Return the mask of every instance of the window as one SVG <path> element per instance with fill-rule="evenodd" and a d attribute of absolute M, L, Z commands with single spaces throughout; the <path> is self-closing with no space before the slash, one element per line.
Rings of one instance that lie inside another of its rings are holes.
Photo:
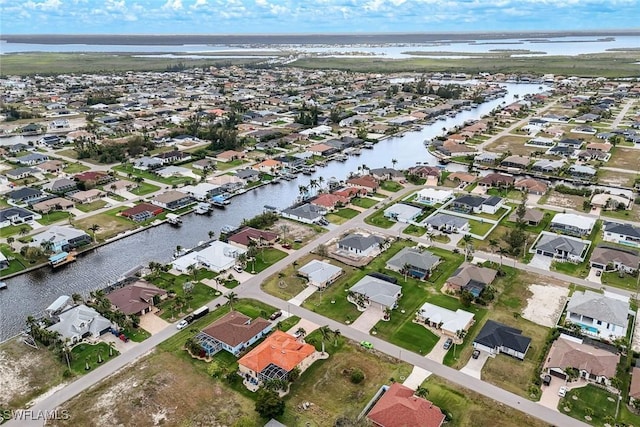
<path fill-rule="evenodd" d="M 598 319 L 597 324 L 598 325 L 600 325 L 598 326 L 602 325 L 602 321 L 599 321 Z"/>

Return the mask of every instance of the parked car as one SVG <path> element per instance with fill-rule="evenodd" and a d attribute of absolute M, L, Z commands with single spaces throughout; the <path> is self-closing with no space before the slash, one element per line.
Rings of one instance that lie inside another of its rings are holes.
<path fill-rule="evenodd" d="M 598 277 L 602 275 L 602 270 L 597 270 L 596 272 L 596 276 L 598 276 Z"/>
<path fill-rule="evenodd" d="M 367 341 L 363 341 L 359 344 L 363 347 L 367 349 L 373 349 L 373 344 Z"/>
<path fill-rule="evenodd" d="M 178 330 L 184 329 L 190 323 L 185 319 L 184 319 L 180 321 L 176 326 Z"/>
<path fill-rule="evenodd" d="M 292 248 L 293 247 L 289 244 L 283 244 L 282 246 L 283 248 L 288 250 Z"/>
<path fill-rule="evenodd" d="M 480 350 L 475 349 L 472 353 L 472 358 L 474 359 L 478 359 L 478 358 L 480 354 Z"/>
<path fill-rule="evenodd" d="M 558 395 L 561 397 L 565 397 L 567 391 L 567 387 L 565 386 L 561 386 L 558 391 Z"/>
<path fill-rule="evenodd" d="M 281 316 L 283 315 L 282 311 L 276 311 L 270 316 L 270 320 L 275 320 Z"/>
<path fill-rule="evenodd" d="M 243 271 L 243 267 L 239 265 L 234 265 L 233 269 L 237 272 L 240 273 L 244 272 Z"/>
<path fill-rule="evenodd" d="M 447 350 L 450 348 L 453 343 L 453 340 L 450 338 L 448 338 L 445 342 L 443 346 L 444 349 Z"/>

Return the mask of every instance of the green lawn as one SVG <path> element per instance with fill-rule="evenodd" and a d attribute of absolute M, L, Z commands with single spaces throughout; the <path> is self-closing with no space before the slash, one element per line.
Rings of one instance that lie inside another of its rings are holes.
<path fill-rule="evenodd" d="M 296 316 L 291 316 L 283 320 L 278 323 L 278 328 L 284 331 L 287 331 L 293 327 L 301 320 L 300 317 Z"/>
<path fill-rule="evenodd" d="M 591 243 L 583 262 L 575 264 L 570 262 L 559 262 L 553 261 L 551 265 L 551 270 L 582 278 L 586 278 L 590 270 L 590 261 L 591 255 L 596 246 L 602 241 L 602 233 L 600 233 L 602 222 L 598 219 L 588 239 Z"/>
<path fill-rule="evenodd" d="M 18 225 L 12 225 L 4 227 L 0 230 L 0 237 L 5 238 L 18 234 L 20 234 L 21 229 L 22 230 L 26 230 L 28 232 L 24 234 L 28 234 L 32 229 L 31 226 L 27 224 L 22 224 Z"/>
<path fill-rule="evenodd" d="M 107 202 L 106 202 L 102 200 L 97 200 L 89 203 L 79 204 L 76 205 L 76 208 L 83 212 L 87 213 L 90 212 L 103 208 L 107 205 Z"/>
<path fill-rule="evenodd" d="M 94 345 L 83 343 L 76 345 L 72 350 L 72 359 L 70 364 L 71 370 L 77 374 L 83 375 L 101 365 L 98 362 L 98 357 L 100 353 L 105 364 L 107 362 L 112 358 L 116 357 L 119 353 L 114 348 L 112 357 L 109 356 L 109 344 L 102 342 Z M 89 364 L 90 369 L 86 370 L 86 364 Z"/>
<path fill-rule="evenodd" d="M 389 219 L 384 216 L 384 212 L 385 206 L 364 219 L 365 223 L 382 228 L 388 229 L 396 223 Z"/>
<path fill-rule="evenodd" d="M 423 235 L 427 232 L 427 229 L 423 227 L 416 226 L 416 225 L 411 224 L 404 228 L 402 232 L 405 234 L 407 234 L 419 237 Z"/>
<path fill-rule="evenodd" d="M 130 193 L 140 196 L 148 194 L 156 191 L 160 189 L 161 188 L 157 186 L 146 182 L 140 182 L 139 184 L 138 182 L 138 187 L 131 190 Z"/>
<path fill-rule="evenodd" d="M 262 289 L 266 292 L 283 300 L 289 300 L 304 290 L 306 287 L 307 280 L 297 275 L 297 269 L 305 265 L 313 259 L 319 259 L 321 258 L 314 255 L 308 255 L 297 261 L 295 265 L 291 264 L 277 274 L 275 274 L 266 279 L 261 285 Z"/>
<path fill-rule="evenodd" d="M 500 208 L 495 214 L 491 214 L 482 212 L 480 213 L 475 213 L 472 215 L 479 217 L 498 221 L 504 214 L 508 212 L 509 211 L 505 208 Z"/>
<path fill-rule="evenodd" d="M 217 169 L 222 171 L 234 168 L 235 167 L 239 166 L 247 162 L 243 160 L 239 159 L 228 162 L 218 162 L 216 163 L 216 167 Z"/>
<path fill-rule="evenodd" d="M 475 220 L 468 220 L 470 228 L 469 231 L 474 234 L 481 236 L 483 236 L 495 225 L 488 222 L 483 222 Z"/>
<path fill-rule="evenodd" d="M 614 419 L 616 412 L 617 400 L 617 396 L 592 384 L 590 384 L 585 387 L 569 390 L 564 398 L 561 398 L 558 407 L 559 411 L 592 425 L 597 426 L 601 426 L 608 422 L 611 426 L 616 422 L 622 422 L 632 425 L 636 425 L 640 424 L 640 416 L 633 414 L 627 410 L 625 404 L 621 403 L 618 418 Z M 592 410 L 591 420 L 586 420 L 585 416 L 589 415 Z M 570 411 L 565 411 L 565 407 L 569 407 Z M 573 399 L 575 395 L 578 399 Z"/>
<path fill-rule="evenodd" d="M 334 212 L 334 214 L 340 217 L 348 219 L 351 219 L 357 216 L 360 212 L 356 210 L 349 208 L 343 208 Z"/>
<path fill-rule="evenodd" d="M 614 271 L 615 272 L 604 272 L 601 277 L 601 281 L 603 285 L 613 286 L 624 289 L 633 290 L 635 291 L 637 287 L 637 282 L 638 278 L 633 276 L 629 274 L 623 273 L 623 277 L 620 277 L 619 273 Z"/>
<path fill-rule="evenodd" d="M 316 292 L 306 299 L 302 305 L 303 307 L 340 322 L 345 323 L 351 323 L 357 319 L 362 313 L 357 310 L 356 306 L 347 300 L 347 293 L 349 288 L 365 274 L 362 274 L 356 281 L 352 278 L 347 279 L 345 274 L 334 283 L 324 290 Z"/>
<path fill-rule="evenodd" d="M 181 307 L 177 306 L 175 298 L 168 298 L 156 306 L 162 311 L 159 313 L 160 317 L 166 320 L 173 321 L 200 307 L 215 298 L 216 290 L 199 282 L 195 282 L 192 290 L 190 294 L 190 300 L 186 301 L 187 295 L 183 288 L 183 284 L 189 279 L 184 276 L 174 277 L 170 280 L 165 277 L 156 277 L 150 278 L 150 281 L 160 287 L 185 299 L 185 305 Z"/>
<path fill-rule="evenodd" d="M 69 212 L 63 211 L 53 211 L 46 214 L 42 214 L 42 219 L 38 220 L 39 223 L 43 225 L 49 225 L 61 221 L 66 220 L 72 216 Z"/>
<path fill-rule="evenodd" d="M 391 192 L 395 192 L 399 191 L 404 188 L 402 185 L 395 181 L 382 181 L 380 185 L 380 189 Z"/>
<path fill-rule="evenodd" d="M 114 170 L 122 173 L 128 176 L 136 176 L 153 181 L 171 185 L 189 184 L 193 182 L 193 178 L 185 177 L 180 176 L 176 177 L 165 178 L 151 172 L 134 168 L 131 164 L 125 164 L 119 165 L 113 167 Z"/>
<path fill-rule="evenodd" d="M 123 329 L 121 332 L 125 334 L 131 341 L 137 342 L 141 342 L 145 340 L 151 336 L 151 334 L 145 330 L 139 327 L 138 328 L 132 329 Z"/>
<path fill-rule="evenodd" d="M 282 251 L 275 248 L 266 248 L 262 249 L 258 249 L 258 253 L 255 257 L 255 260 L 247 262 L 247 269 L 252 273 L 258 273 L 279 261 L 287 256 L 287 253 Z"/>
<path fill-rule="evenodd" d="M 84 229 L 92 236 L 92 232 L 88 229 L 95 224 L 100 227 L 96 233 L 97 240 L 105 240 L 115 236 L 122 232 L 137 228 L 138 224 L 132 222 L 125 218 L 116 216 L 114 212 L 109 211 L 98 214 L 79 220 L 73 220 L 73 227 Z M 113 211 L 118 212 L 118 207 Z"/>
<path fill-rule="evenodd" d="M 10 260 L 9 267 L 0 271 L 0 277 L 6 276 L 23 270 L 29 266 L 29 262 L 22 257 L 19 253 L 14 253 L 11 249 L 8 244 L 0 243 L 0 252 L 6 257 Z"/>
<path fill-rule="evenodd" d="M 348 219 L 343 217 L 341 217 L 333 213 L 328 213 L 324 216 L 326 220 L 333 224 L 339 225 L 343 224 L 348 221 Z"/>
<path fill-rule="evenodd" d="M 65 173 L 72 174 L 80 173 L 89 170 L 90 168 L 80 163 L 68 163 L 63 170 Z"/>
<path fill-rule="evenodd" d="M 357 198 L 352 199 L 351 204 L 352 204 L 359 207 L 366 208 L 370 208 L 374 206 L 374 205 L 378 203 L 378 201 L 373 199 L 360 197 L 355 197 Z"/>

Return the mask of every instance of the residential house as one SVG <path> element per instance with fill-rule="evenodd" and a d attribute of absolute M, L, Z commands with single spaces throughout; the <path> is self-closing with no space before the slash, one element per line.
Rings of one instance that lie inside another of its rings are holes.
<path fill-rule="evenodd" d="M 630 403 L 635 406 L 636 402 L 640 400 L 640 367 L 633 366 L 631 372 L 631 380 L 629 392 Z"/>
<path fill-rule="evenodd" d="M 221 241 L 213 241 L 210 245 L 200 250 L 191 252 L 174 260 L 172 264 L 175 269 L 183 273 L 188 271 L 188 268 L 192 265 L 207 268 L 212 271 L 218 273 L 225 271 L 233 267 L 236 263 L 239 256 L 246 253 L 246 250 Z"/>
<path fill-rule="evenodd" d="M 605 221 L 603 225 L 603 240 L 607 242 L 611 242 L 634 247 L 640 247 L 640 227 L 631 224 L 627 224 Z"/>
<path fill-rule="evenodd" d="M 19 180 L 31 176 L 38 174 L 40 171 L 34 168 L 28 167 L 21 167 L 6 171 L 4 173 L 9 179 L 14 180 Z"/>
<path fill-rule="evenodd" d="M 557 146 L 562 147 L 567 147 L 576 150 L 580 149 L 584 143 L 584 141 L 583 140 L 568 138 L 564 138 L 558 142 Z"/>
<path fill-rule="evenodd" d="M 557 261 L 564 262 L 566 261 L 576 263 L 584 261 L 587 252 L 590 245 L 590 241 L 543 231 L 531 247 L 530 252 L 550 257 Z"/>
<path fill-rule="evenodd" d="M 309 263 L 298 269 L 298 274 L 308 279 L 308 284 L 316 287 L 320 289 L 323 289 L 330 285 L 339 278 L 343 271 L 340 267 L 335 266 L 324 261 L 312 260 Z"/>
<path fill-rule="evenodd" d="M 44 173 L 56 174 L 62 171 L 64 167 L 64 162 L 57 160 L 50 160 L 41 163 L 36 166 L 36 170 L 37 169 Z"/>
<path fill-rule="evenodd" d="M 532 226 L 537 226 L 544 217 L 544 212 L 533 208 L 525 208 L 525 212 L 522 221 L 526 224 Z M 517 211 L 513 211 L 508 217 L 508 221 L 513 222 L 517 222 L 518 218 L 517 217 Z"/>
<path fill-rule="evenodd" d="M 256 182 L 260 180 L 260 174 L 261 173 L 256 170 L 248 168 L 245 169 L 237 170 L 236 169 L 235 176 L 247 183 L 252 182 Z"/>
<path fill-rule="evenodd" d="M 566 163 L 566 160 L 554 160 L 542 159 L 537 161 L 532 165 L 531 170 L 535 172 L 546 173 L 548 174 L 555 173 L 564 167 Z"/>
<path fill-rule="evenodd" d="M 424 220 L 422 224 L 428 227 L 429 229 L 441 231 L 445 233 L 458 233 L 468 231 L 469 227 L 469 222 L 465 218 L 453 215 L 441 213 L 436 213 L 436 214 Z"/>
<path fill-rule="evenodd" d="M 102 197 L 106 195 L 106 193 L 96 188 L 84 191 L 79 191 L 68 194 L 69 199 L 75 202 L 83 204 L 85 203 L 89 203 Z"/>
<path fill-rule="evenodd" d="M 10 264 L 9 261 L 4 254 L 0 252 L 0 271 L 8 268 Z"/>
<path fill-rule="evenodd" d="M 428 251 L 417 248 L 411 248 L 405 247 L 387 261 L 386 268 L 390 270 L 403 273 L 419 279 L 427 279 L 438 264 L 440 263 L 441 259 Z"/>
<path fill-rule="evenodd" d="M 206 169 L 209 170 L 215 169 L 216 165 L 216 161 L 213 159 L 208 158 L 204 158 L 204 159 L 197 160 L 192 163 L 191 166 L 193 169 L 202 171 Z"/>
<path fill-rule="evenodd" d="M 319 156 L 328 156 L 337 152 L 339 150 L 332 146 L 326 144 L 317 144 L 311 145 L 306 148 L 306 151 L 310 152 L 312 155 Z"/>
<path fill-rule="evenodd" d="M 366 176 L 357 177 L 346 180 L 346 185 L 352 187 L 360 188 L 366 190 L 368 195 L 376 192 L 379 188 L 379 184 L 376 179 L 369 175 L 364 175 Z"/>
<path fill-rule="evenodd" d="M 84 338 L 91 337 L 97 337 L 111 330 L 114 326 L 110 321 L 98 313 L 94 308 L 87 307 L 84 303 L 66 310 L 53 317 L 56 323 L 46 328 L 50 331 L 58 332 L 63 340 L 69 339 L 72 345 L 79 342 Z"/>
<path fill-rule="evenodd" d="M 573 165 L 569 167 L 568 172 L 572 177 L 579 179 L 584 179 L 589 180 L 594 179 L 597 173 L 597 170 L 589 166 L 581 165 Z"/>
<path fill-rule="evenodd" d="M 632 200 L 620 195 L 605 193 L 597 193 L 592 196 L 591 201 L 591 206 L 594 208 L 599 208 L 603 210 L 627 210 L 631 208 Z"/>
<path fill-rule="evenodd" d="M 193 172 L 188 168 L 179 166 L 175 166 L 171 165 L 172 166 L 167 166 L 156 170 L 155 173 L 160 176 L 164 178 L 178 177 L 182 176 L 183 177 L 194 177 Z"/>
<path fill-rule="evenodd" d="M 210 177 L 207 181 L 213 184 L 220 186 L 220 189 L 225 192 L 232 192 L 244 187 L 246 183 L 243 179 L 235 175 L 217 175 L 219 176 Z M 250 170 L 250 172 L 255 173 L 259 178 L 259 175 L 256 171 Z"/>
<path fill-rule="evenodd" d="M 350 296 L 349 297 L 351 301 L 358 305 L 359 308 L 366 308 L 375 303 L 374 308 L 383 309 L 392 309 L 396 307 L 398 301 L 402 295 L 402 287 L 382 279 L 368 275 L 366 275 L 349 289 Z"/>
<path fill-rule="evenodd" d="M 499 197 L 495 196 L 486 197 L 473 195 L 463 195 L 453 200 L 446 208 L 451 209 L 451 210 L 468 214 L 479 213 L 483 212 L 487 213 L 494 214 L 502 207 L 503 200 Z"/>
<path fill-rule="evenodd" d="M 41 215 L 35 213 L 23 208 L 19 207 L 8 207 L 10 208 L 0 209 L 0 228 L 19 224 L 28 223 L 41 218 Z"/>
<path fill-rule="evenodd" d="M 375 403 L 368 413 L 366 417 L 373 425 L 381 427 L 441 427 L 444 423 L 446 417 L 442 410 L 431 402 L 423 398 L 415 396 L 413 390 L 395 381 L 391 386 L 382 386 L 383 394 Z"/>
<path fill-rule="evenodd" d="M 385 239 L 379 236 L 369 234 L 369 235 L 358 234 L 356 233 L 351 233 L 339 240 L 337 244 L 337 249 L 346 253 L 352 256 L 363 257 L 371 256 L 381 251 L 381 247 L 384 243 Z"/>
<path fill-rule="evenodd" d="M 237 357 L 245 350 L 269 333 L 272 329 L 274 324 L 265 319 L 259 317 L 254 320 L 247 316 L 237 311 L 232 311 L 209 325 L 196 335 L 195 340 L 200 344 L 206 355 L 210 357 L 222 350 L 226 351 Z"/>
<path fill-rule="evenodd" d="M 596 218 L 589 217 L 575 214 L 557 213 L 550 222 L 550 230 L 555 232 L 578 237 L 586 237 L 591 233 L 596 222 Z"/>
<path fill-rule="evenodd" d="M 160 159 L 163 165 L 176 163 L 179 162 L 185 162 L 191 159 L 191 155 L 189 153 L 176 150 L 160 153 L 154 157 Z"/>
<path fill-rule="evenodd" d="M 156 286 L 144 280 L 139 280 L 109 293 L 106 297 L 111 303 L 113 307 L 126 315 L 142 315 L 152 311 L 157 301 L 163 300 L 167 298 L 167 291 Z"/>
<path fill-rule="evenodd" d="M 58 226 L 54 225 L 49 227 L 46 231 L 36 234 L 32 236 L 32 241 L 30 245 L 38 247 L 44 246 L 45 242 L 49 242 L 51 251 L 56 252 L 68 251 L 91 243 L 92 239 L 87 233 L 82 230 L 69 226 Z"/>
<path fill-rule="evenodd" d="M 449 190 L 440 190 L 429 188 L 425 188 L 416 193 L 416 197 L 415 202 L 431 205 L 444 204 L 454 196 L 453 191 Z"/>
<path fill-rule="evenodd" d="M 547 147 L 553 147 L 555 144 L 555 140 L 552 138 L 542 137 L 538 136 L 529 140 L 525 143 L 525 146 Z"/>
<path fill-rule="evenodd" d="M 331 212 L 337 208 L 345 205 L 349 203 L 349 199 L 343 196 L 337 194 L 325 193 L 326 194 L 321 194 L 310 202 L 310 204 L 317 206 Z"/>
<path fill-rule="evenodd" d="M 627 333 L 628 319 L 630 312 L 630 306 L 628 297 L 623 296 L 606 292 L 600 293 L 588 290 L 583 291 L 575 290 L 567 304 L 565 322 L 577 324 L 581 327 L 584 334 L 602 338 L 609 340 L 625 337 Z"/>
<path fill-rule="evenodd" d="M 460 338 L 461 333 L 466 333 L 474 323 L 474 314 L 461 309 L 454 311 L 426 302 L 420 308 L 417 312 L 416 321 L 437 329 L 445 335 L 454 338 Z"/>
<path fill-rule="evenodd" d="M 137 205 L 120 212 L 121 216 L 125 217 L 137 222 L 141 222 L 158 215 L 164 211 L 161 207 L 148 203 L 141 203 Z"/>
<path fill-rule="evenodd" d="M 193 199 L 188 195 L 182 192 L 175 190 L 170 190 L 155 197 L 151 202 L 153 204 L 161 207 L 168 210 L 176 210 L 189 205 L 193 203 Z"/>
<path fill-rule="evenodd" d="M 501 155 L 497 153 L 487 152 L 483 152 L 474 157 L 474 165 L 480 168 L 486 169 L 486 166 L 495 166 L 501 156 Z"/>
<path fill-rule="evenodd" d="M 378 168 L 370 169 L 369 174 L 374 178 L 379 181 L 390 180 L 397 181 L 401 181 L 405 180 L 405 176 L 401 171 L 391 168 L 382 167 L 384 168 Z"/>
<path fill-rule="evenodd" d="M 245 384 L 256 387 L 270 380 L 287 380 L 291 371 L 296 367 L 302 372 L 312 364 L 317 358 L 316 350 L 312 345 L 301 342 L 291 335 L 278 330 L 270 335 L 261 343 L 248 353 L 238 360 L 239 368 L 238 372 L 243 378 Z"/>
<path fill-rule="evenodd" d="M 447 178 L 447 179 L 459 184 L 462 186 L 466 186 L 471 184 L 475 182 L 477 178 L 477 176 L 468 173 L 460 172 L 452 172 Z"/>
<path fill-rule="evenodd" d="M 229 243 L 233 243 L 242 247 L 248 247 L 253 242 L 260 247 L 273 245 L 274 243 L 278 241 L 279 237 L 277 233 L 257 229 L 250 227 L 244 227 L 236 233 L 228 237 L 227 239 Z"/>
<path fill-rule="evenodd" d="M 305 204 L 297 207 L 292 207 L 282 210 L 280 214 L 284 218 L 290 219 L 304 223 L 309 224 L 317 223 L 322 220 L 327 211 L 325 208 L 314 205 L 309 204 Z"/>
<path fill-rule="evenodd" d="M 489 268 L 479 266 L 464 262 L 446 282 L 448 289 L 457 292 L 467 291 L 475 297 L 479 297 L 484 289 L 492 283 L 497 275 L 497 271 Z"/>
<path fill-rule="evenodd" d="M 491 173 L 483 177 L 478 180 L 478 185 L 488 188 L 495 188 L 493 187 L 501 188 L 510 186 L 514 185 L 515 179 L 513 176 L 504 174 L 496 173 Z"/>
<path fill-rule="evenodd" d="M 500 163 L 501 166 L 508 169 L 513 169 L 519 171 L 525 170 L 528 166 L 531 161 L 530 157 L 517 155 L 512 155 L 504 158 Z"/>
<path fill-rule="evenodd" d="M 15 158 L 15 162 L 21 165 L 28 166 L 34 166 L 49 160 L 49 157 L 40 153 L 31 153 L 24 156 L 19 157 Z"/>
<path fill-rule="evenodd" d="M 196 200 L 201 201 L 206 201 L 211 199 L 212 197 L 224 193 L 220 190 L 220 186 L 216 185 L 206 182 L 202 182 L 195 185 L 189 185 L 181 187 L 180 191 L 186 194 Z"/>
<path fill-rule="evenodd" d="M 412 222 L 422 213 L 422 209 L 408 204 L 402 203 L 397 203 L 389 207 L 384 210 L 384 216 L 395 221 L 403 223 L 408 223 Z"/>
<path fill-rule="evenodd" d="M 154 170 L 159 168 L 163 166 L 164 164 L 163 160 L 156 157 L 152 157 L 144 156 L 136 160 L 133 163 L 133 168 L 141 170 Z"/>
<path fill-rule="evenodd" d="M 138 188 L 138 184 L 134 182 L 125 180 L 119 180 L 112 182 L 105 186 L 104 189 L 112 193 L 116 194 L 120 194 L 128 192 Z"/>
<path fill-rule="evenodd" d="M 50 182 L 43 185 L 43 189 L 44 189 L 50 192 L 58 194 L 62 194 L 76 189 L 77 187 L 77 182 L 73 180 L 66 178 L 61 178 Z"/>
<path fill-rule="evenodd" d="M 283 166 L 281 162 L 273 159 L 267 159 L 263 161 L 252 166 L 253 169 L 263 173 L 269 174 L 273 174 L 279 171 Z"/>
<path fill-rule="evenodd" d="M 438 168 L 433 166 L 416 166 L 410 167 L 407 171 L 409 175 L 414 175 L 420 178 L 425 179 L 431 176 L 440 177 L 442 171 Z"/>
<path fill-rule="evenodd" d="M 37 189 L 28 187 L 23 187 L 18 189 L 11 191 L 4 196 L 8 199 L 8 201 L 16 204 L 31 203 L 44 197 L 45 195 L 43 192 Z"/>
<path fill-rule="evenodd" d="M 569 158 L 574 156 L 577 150 L 569 146 L 562 146 L 558 145 L 548 149 L 545 153 L 546 154 L 552 156 L 556 156 L 565 158 Z"/>
<path fill-rule="evenodd" d="M 541 195 L 546 194 L 548 187 L 546 183 L 542 181 L 532 178 L 523 178 L 514 183 L 514 188 L 516 189 L 530 194 Z"/>
<path fill-rule="evenodd" d="M 85 183 L 90 182 L 95 184 L 100 185 L 104 184 L 108 182 L 112 179 L 107 173 L 98 171 L 87 171 L 74 175 L 74 179 L 78 182 Z"/>
<path fill-rule="evenodd" d="M 606 271 L 618 271 L 633 274 L 637 271 L 640 263 L 640 257 L 636 251 L 629 249 L 625 249 L 603 246 L 605 245 L 598 245 L 593 251 L 591 255 L 590 262 L 591 267 L 600 269 Z"/>
<path fill-rule="evenodd" d="M 521 330 L 496 322 L 492 320 L 488 320 L 478 334 L 473 343 L 473 348 L 488 352 L 492 356 L 502 353 L 507 354 L 523 361 L 531 344 L 531 338 L 522 335 Z"/>
<path fill-rule="evenodd" d="M 566 372 L 568 368 L 578 369 L 580 378 L 600 384 L 610 386 L 611 380 L 616 374 L 617 370 L 617 366 L 620 360 L 620 355 L 615 353 L 604 347 L 596 347 L 585 343 L 582 339 L 562 334 L 551 346 L 548 355 L 543 364 L 543 371 L 551 375 L 564 380 L 568 379 Z"/>

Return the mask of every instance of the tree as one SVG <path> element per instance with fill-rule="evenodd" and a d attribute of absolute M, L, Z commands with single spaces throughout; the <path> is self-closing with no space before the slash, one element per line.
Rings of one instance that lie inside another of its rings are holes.
<path fill-rule="evenodd" d="M 30 229 L 26 226 L 21 226 L 19 229 L 19 235 L 24 236 L 28 234 L 29 230 Z"/>
<path fill-rule="evenodd" d="M 420 386 L 416 389 L 415 393 L 415 396 L 422 398 L 426 398 L 429 392 L 428 393 L 428 389 L 425 388 Z"/>
<path fill-rule="evenodd" d="M 7 240 L 7 244 L 8 244 L 10 249 L 13 250 L 13 246 L 11 245 L 15 242 L 15 238 L 13 237 L 8 237 Z"/>
<path fill-rule="evenodd" d="M 50 253 L 52 252 L 54 247 L 54 243 L 50 240 L 43 240 L 40 244 L 40 245 L 42 249 L 45 253 Z"/>
<path fill-rule="evenodd" d="M 233 304 L 235 304 L 239 299 L 237 294 L 233 292 L 229 292 L 223 296 L 227 299 L 227 303 L 233 310 Z"/>
<path fill-rule="evenodd" d="M 187 267 L 187 269 L 188 273 L 192 276 L 195 281 L 197 279 L 198 269 L 196 264 L 192 264 Z"/>
<path fill-rule="evenodd" d="M 527 193 L 523 191 L 522 195 L 522 199 L 516 210 L 516 225 L 518 229 L 522 230 L 525 228 L 526 224 L 524 220 L 524 215 L 525 217 L 526 211 Z"/>
<path fill-rule="evenodd" d="M 490 248 L 493 254 L 494 252 L 495 254 L 495 250 L 499 245 L 499 244 L 498 240 L 494 239 L 489 239 L 488 243 Z"/>
<path fill-rule="evenodd" d="M 411 267 L 412 266 L 408 263 L 404 263 L 406 264 L 403 264 L 401 271 L 404 277 L 405 282 L 407 281 L 407 277 L 410 271 Z"/>
<path fill-rule="evenodd" d="M 213 240 L 215 236 L 215 232 L 213 230 L 209 230 L 211 231 L 208 231 L 208 235 L 209 239 Z"/>
<path fill-rule="evenodd" d="M 298 338 L 303 339 L 306 335 L 306 331 L 303 327 L 299 327 L 296 331 L 295 334 Z"/>
<path fill-rule="evenodd" d="M 397 163 L 398 163 L 397 159 L 393 158 L 391 161 L 393 167 L 394 169 Z"/>
<path fill-rule="evenodd" d="M 328 325 L 327 325 L 320 327 L 318 330 L 322 337 L 323 352 L 324 350 L 324 345 L 325 341 L 329 339 L 330 335 L 332 334 L 332 330 L 330 329 Z"/>
<path fill-rule="evenodd" d="M 285 402 L 276 392 L 263 389 L 259 389 L 255 405 L 255 409 L 263 418 L 268 419 L 275 418 L 283 414 L 285 409 Z"/>
<path fill-rule="evenodd" d="M 337 347 L 338 343 L 338 340 L 341 335 L 341 331 L 338 329 L 337 329 L 332 332 L 334 339 L 334 347 Z"/>
<path fill-rule="evenodd" d="M 89 229 L 92 233 L 94 243 L 95 241 L 96 243 L 96 232 L 101 228 L 100 225 L 93 223 L 89 228 Z"/>
<path fill-rule="evenodd" d="M 364 380 L 365 376 L 363 372 L 359 369 L 355 368 L 351 373 L 350 378 L 351 382 L 355 384 L 359 384 Z"/>

